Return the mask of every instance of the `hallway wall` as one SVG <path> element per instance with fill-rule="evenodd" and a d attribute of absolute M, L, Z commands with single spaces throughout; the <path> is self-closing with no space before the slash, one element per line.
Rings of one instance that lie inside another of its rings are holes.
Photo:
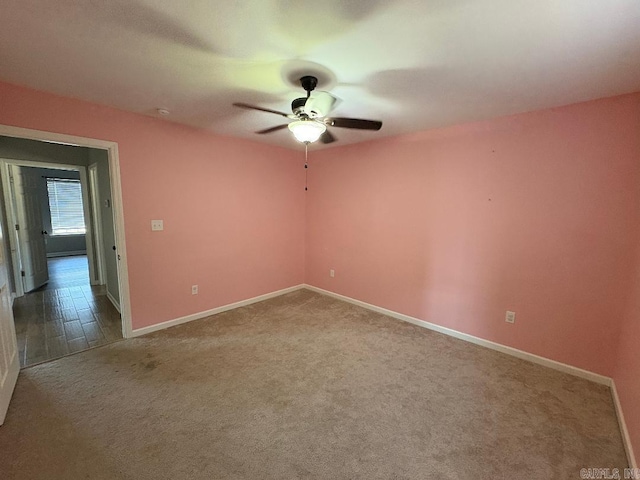
<path fill-rule="evenodd" d="M 107 287 L 107 291 L 113 301 L 119 308 L 120 304 L 120 296 L 118 278 L 117 252 L 113 248 L 116 244 L 113 205 L 111 191 L 111 185 L 109 173 L 108 156 L 106 150 L 90 149 L 89 156 L 89 165 L 97 164 L 98 180 L 98 192 L 96 192 L 100 210 L 100 217 L 103 239 L 102 251 L 105 262 L 104 268 L 105 272 L 105 280 Z"/>

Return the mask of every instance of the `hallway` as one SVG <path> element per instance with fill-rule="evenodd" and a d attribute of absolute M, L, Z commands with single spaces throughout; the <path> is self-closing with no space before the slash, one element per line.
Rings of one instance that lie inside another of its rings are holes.
<path fill-rule="evenodd" d="M 74 256 L 48 259 L 49 277 L 48 284 L 35 291 L 15 300 L 13 308 L 21 367 L 29 366 L 90 348 L 110 343 L 122 339 L 122 331 L 120 315 L 107 297 L 105 286 L 90 286 L 87 261 L 87 256 Z"/>

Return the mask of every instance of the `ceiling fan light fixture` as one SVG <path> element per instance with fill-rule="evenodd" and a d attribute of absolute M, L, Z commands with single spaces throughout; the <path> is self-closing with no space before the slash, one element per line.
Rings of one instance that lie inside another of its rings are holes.
<path fill-rule="evenodd" d="M 311 143 L 317 141 L 326 130 L 326 126 L 322 123 L 310 120 L 297 120 L 289 124 L 288 127 L 298 141 L 304 143 Z"/>

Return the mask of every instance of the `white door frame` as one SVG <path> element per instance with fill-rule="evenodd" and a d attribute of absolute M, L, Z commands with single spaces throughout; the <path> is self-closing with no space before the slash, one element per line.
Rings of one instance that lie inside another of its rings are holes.
<path fill-rule="evenodd" d="M 0 253 L 0 426 L 4 421 L 20 370 L 20 366 L 11 301 L 11 293 L 9 283 L 10 273 L 7 267 L 8 259 L 1 250 Z M 0 239 L 0 248 L 4 248 L 5 239 Z"/>
<path fill-rule="evenodd" d="M 106 150 L 108 155 L 109 169 L 111 184 L 111 195 L 114 218 L 114 226 L 118 259 L 118 277 L 123 335 L 126 339 L 132 337 L 132 327 L 128 269 L 125 236 L 124 218 L 118 150 L 118 144 L 114 142 L 83 137 L 24 128 L 4 125 L 0 124 L 0 135 L 67 145 L 79 146 Z"/>
<path fill-rule="evenodd" d="M 21 276 L 21 258 L 20 243 L 17 237 L 15 226 L 17 215 L 15 201 L 15 192 L 10 180 L 10 168 L 4 161 L 0 160 L 0 172 L 4 197 L 3 199 L 6 212 L 7 225 L 5 226 L 8 233 L 9 256 L 11 260 L 12 268 L 12 277 L 15 291 L 14 294 L 16 298 L 24 295 L 24 288 Z"/>
<path fill-rule="evenodd" d="M 85 219 L 85 223 L 87 227 L 85 236 L 88 261 L 90 284 L 97 284 L 94 263 L 93 233 L 94 227 L 90 213 L 90 207 L 88 191 L 88 180 L 86 167 L 78 165 L 51 163 L 43 161 L 34 161 L 20 160 L 5 158 L 0 158 L 0 170 L 2 173 L 4 194 L 6 205 L 12 207 L 7 209 L 7 218 L 10 225 L 14 225 L 18 223 L 14 216 L 15 212 L 13 206 L 14 199 L 12 191 L 6 188 L 9 180 L 8 175 L 10 165 L 21 167 L 28 167 L 70 171 L 75 171 L 79 172 L 83 201 L 83 210 Z M 19 250 L 15 244 L 16 240 L 14 235 L 10 235 L 10 241 L 16 288 L 16 297 L 20 297 L 25 293 L 22 287 L 19 290 L 16 284 L 21 283 L 20 278 L 16 276 L 20 269 L 15 266 L 19 263 Z"/>
<path fill-rule="evenodd" d="M 87 167 L 88 172 L 89 194 L 89 198 L 93 224 L 94 241 L 95 251 L 95 265 L 96 263 L 95 278 L 96 284 L 101 285 L 106 283 L 105 274 L 105 263 L 102 227 L 101 206 L 97 197 L 98 187 L 98 166 L 96 162 Z"/>

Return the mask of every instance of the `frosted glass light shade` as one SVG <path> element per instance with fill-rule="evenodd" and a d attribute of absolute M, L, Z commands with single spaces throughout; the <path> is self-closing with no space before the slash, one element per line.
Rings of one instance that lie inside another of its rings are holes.
<path fill-rule="evenodd" d="M 297 140 L 303 143 L 311 143 L 317 141 L 322 134 L 326 131 L 326 125 L 312 120 L 300 120 L 289 123 L 288 127 L 289 129 L 294 135 Z"/>

